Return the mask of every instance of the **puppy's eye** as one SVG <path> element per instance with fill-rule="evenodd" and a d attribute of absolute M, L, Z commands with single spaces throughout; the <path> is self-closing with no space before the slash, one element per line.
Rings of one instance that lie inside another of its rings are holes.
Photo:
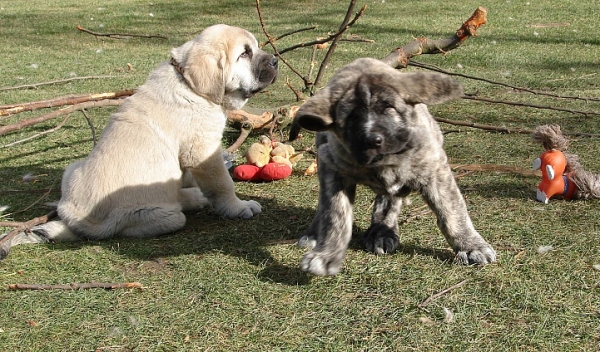
<path fill-rule="evenodd" d="M 239 60 L 240 59 L 252 58 L 252 49 L 250 47 L 246 47 L 244 52 L 239 56 Z"/>

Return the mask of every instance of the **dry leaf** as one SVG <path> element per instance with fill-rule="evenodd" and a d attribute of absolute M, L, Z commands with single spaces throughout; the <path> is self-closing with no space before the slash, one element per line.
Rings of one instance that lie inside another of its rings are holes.
<path fill-rule="evenodd" d="M 311 164 L 306 170 L 304 173 L 305 176 L 312 176 L 318 172 L 317 162 L 316 160 L 311 163 Z"/>
<path fill-rule="evenodd" d="M 444 307 L 443 310 L 445 314 L 444 320 L 444 323 L 448 323 L 448 324 L 453 322 L 454 318 L 454 313 L 450 310 L 449 309 Z"/>
<path fill-rule="evenodd" d="M 426 317 L 421 317 L 417 320 L 422 323 L 428 325 L 435 325 L 435 322 L 430 319 Z"/>

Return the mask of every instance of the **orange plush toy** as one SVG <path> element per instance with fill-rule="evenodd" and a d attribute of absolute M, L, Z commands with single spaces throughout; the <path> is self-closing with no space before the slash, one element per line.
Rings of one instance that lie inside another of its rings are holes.
<path fill-rule="evenodd" d="M 561 196 L 568 200 L 572 199 L 576 191 L 576 187 L 569 175 L 564 173 L 567 163 L 565 155 L 559 150 L 553 148 L 542 153 L 540 157 L 534 160 L 533 166 L 534 170 L 541 169 L 542 173 L 542 179 L 537 188 L 536 199 L 547 204 L 550 198 L 554 196 Z"/>
<path fill-rule="evenodd" d="M 533 161 L 533 170 L 541 169 L 542 173 L 542 179 L 537 188 L 536 199 L 547 204 L 550 198 L 555 197 L 561 197 L 567 200 L 581 198 L 585 199 L 592 198 L 600 198 L 600 175 L 589 172 L 583 169 L 579 162 L 577 155 L 562 152 L 567 149 L 569 142 L 563 135 L 558 125 L 545 125 L 537 127 L 533 134 L 533 140 L 543 145 L 545 152 L 538 158 Z"/>

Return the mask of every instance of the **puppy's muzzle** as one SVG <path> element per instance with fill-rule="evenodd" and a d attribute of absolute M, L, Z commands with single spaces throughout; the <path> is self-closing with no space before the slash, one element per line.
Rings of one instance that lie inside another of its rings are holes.
<path fill-rule="evenodd" d="M 366 144 L 367 148 L 372 149 L 377 149 L 381 148 L 384 142 L 384 136 L 378 133 L 372 133 L 366 136 Z"/>

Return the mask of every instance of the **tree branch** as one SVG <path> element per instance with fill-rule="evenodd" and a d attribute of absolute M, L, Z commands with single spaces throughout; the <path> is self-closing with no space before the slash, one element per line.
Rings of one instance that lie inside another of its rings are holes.
<path fill-rule="evenodd" d="M 458 47 L 471 36 L 477 36 L 476 32 L 479 27 L 487 22 L 487 10 L 482 7 L 478 7 L 469 19 L 465 22 L 461 26 L 452 37 L 440 40 L 432 40 L 425 38 L 418 38 L 406 45 L 395 49 L 381 60 L 394 68 L 405 68 L 412 57 L 424 54 L 436 54 L 445 53 Z"/>
<path fill-rule="evenodd" d="M 66 107 L 38 117 L 26 120 L 13 124 L 4 126 L 0 126 L 0 136 L 13 131 L 53 119 L 73 112 L 79 110 L 96 107 L 117 106 L 121 105 L 124 99 L 106 99 L 108 100 L 90 101 L 81 103 Z"/>
<path fill-rule="evenodd" d="M 92 94 L 74 95 L 60 97 L 47 100 L 5 105 L 0 105 L 0 116 L 8 116 L 10 115 L 28 111 L 33 111 L 38 109 L 49 108 L 67 105 L 74 105 L 85 102 L 95 101 L 99 101 L 107 99 L 112 99 L 128 97 L 134 94 L 135 90 L 122 90 L 122 91 Z"/>
<path fill-rule="evenodd" d="M 496 85 L 507 87 L 516 90 L 522 91 L 536 95 L 546 96 L 555 98 L 573 100 L 582 100 L 586 102 L 592 101 L 596 101 L 600 102 L 600 98 L 585 97 L 571 96 L 566 96 L 549 93 L 545 92 L 537 91 L 500 82 L 474 76 L 458 73 L 451 72 L 438 67 L 434 65 L 411 61 L 408 65 L 422 68 L 442 73 L 453 76 L 461 77 L 473 80 L 480 81 Z"/>
<path fill-rule="evenodd" d="M 341 36 L 347 29 L 353 25 L 364 12 L 366 9 L 366 5 L 364 5 L 359 12 L 355 14 L 354 18 L 351 21 L 350 18 L 356 2 L 356 0 L 352 0 L 349 6 L 345 17 L 342 23 L 338 32 L 336 33 L 327 53 L 321 64 L 314 83 L 310 88 L 311 92 L 311 95 L 314 94 L 314 90 L 316 86 L 318 86 L 321 80 L 328 65 L 330 59 L 337 48 L 337 44 L 341 38 Z"/>
<path fill-rule="evenodd" d="M 438 299 L 438 298 L 454 289 L 458 288 L 464 284 L 469 280 L 467 279 L 466 279 L 443 290 L 429 297 L 419 304 L 418 303 L 418 308 L 422 308 L 426 306 L 434 300 Z"/>
<path fill-rule="evenodd" d="M 86 33 L 91 34 L 97 37 L 108 37 L 118 39 L 124 39 L 127 37 L 154 38 L 165 39 L 169 40 L 168 39 L 168 37 L 161 35 L 141 35 L 137 34 L 119 33 L 102 33 L 94 32 L 85 28 L 80 25 L 79 24 L 76 28 L 81 31 Z"/>
<path fill-rule="evenodd" d="M 51 290 L 55 289 L 66 290 L 72 290 L 89 289 L 96 288 L 107 289 L 132 288 L 136 288 L 143 289 L 141 283 L 137 282 L 115 283 L 104 283 L 92 282 L 90 283 L 73 283 L 62 285 L 34 284 L 9 284 L 8 287 L 9 290 Z"/>
<path fill-rule="evenodd" d="M 584 111 L 569 109 L 554 107 L 550 106 L 525 103 L 509 101 L 484 98 L 469 95 L 465 95 L 461 98 L 463 99 L 477 101 L 492 103 L 497 104 L 502 104 L 516 106 L 530 107 L 538 109 L 552 110 L 557 111 L 568 112 L 574 114 L 581 114 L 585 116 L 594 115 L 600 115 L 600 113 L 592 111 Z"/>
<path fill-rule="evenodd" d="M 4 87 L 0 88 L 0 91 L 4 91 L 22 89 L 31 89 L 39 87 L 45 85 L 49 85 L 68 82 L 77 80 L 96 79 L 111 78 L 116 76 L 84 76 L 80 77 L 74 77 L 66 79 L 57 80 L 51 81 L 32 84 L 28 84 L 10 87 Z"/>

